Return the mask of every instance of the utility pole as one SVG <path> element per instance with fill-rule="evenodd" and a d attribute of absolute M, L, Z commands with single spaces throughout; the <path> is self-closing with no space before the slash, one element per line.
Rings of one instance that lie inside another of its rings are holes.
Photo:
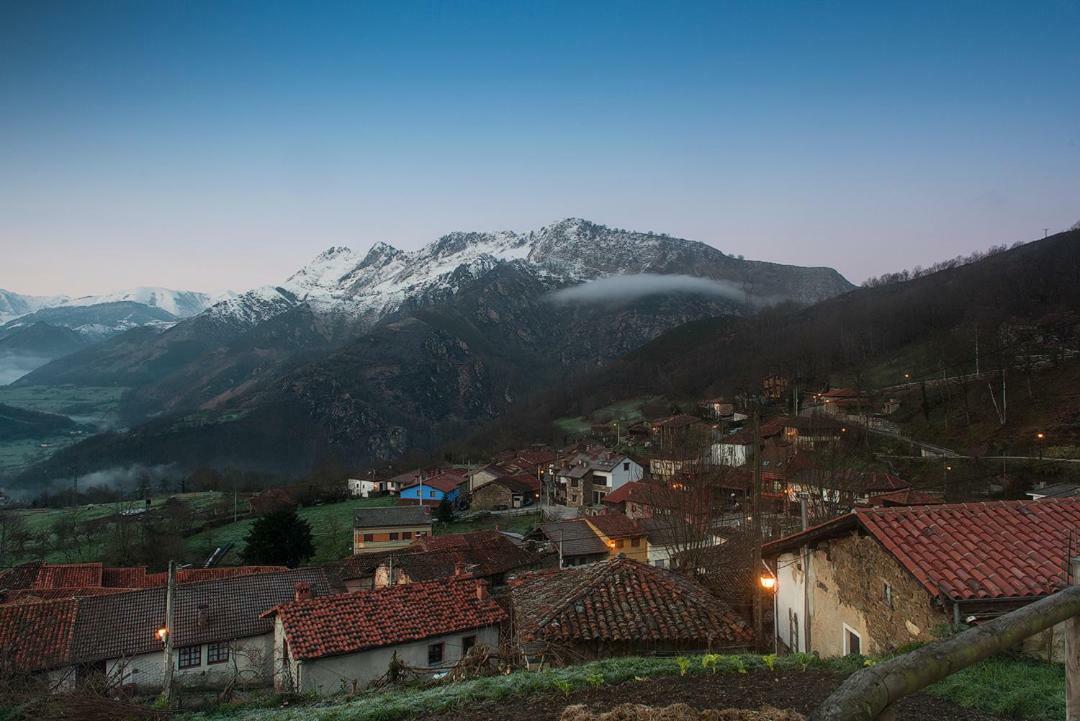
<path fill-rule="evenodd" d="M 166 597 L 166 613 L 164 629 L 164 669 L 163 692 L 167 706 L 171 708 L 173 703 L 173 690 L 174 661 L 173 657 L 174 643 L 173 637 L 174 627 L 174 611 L 176 578 L 174 562 L 170 560 L 168 568 L 168 575 Z"/>
<path fill-rule="evenodd" d="M 238 489 L 234 483 L 234 502 L 233 523 L 237 523 L 238 513 Z"/>

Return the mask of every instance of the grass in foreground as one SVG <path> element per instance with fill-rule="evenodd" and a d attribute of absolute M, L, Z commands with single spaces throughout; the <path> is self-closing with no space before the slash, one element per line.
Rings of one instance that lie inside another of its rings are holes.
<path fill-rule="evenodd" d="M 1027 721 L 1058 721 L 1065 718 L 1065 674 L 1062 664 L 1052 664 L 1018 656 L 998 656 L 986 660 L 954 674 L 927 689 L 927 693 L 947 699 L 961 706 L 977 709 L 1000 716 Z"/>
<path fill-rule="evenodd" d="M 426 687 L 411 686 L 388 691 L 379 691 L 284 708 L 241 706 L 223 707 L 211 712 L 192 713 L 180 717 L 186 721 L 204 721 L 227 718 L 248 721 L 400 721 L 420 718 L 452 708 L 474 703 L 497 701 L 546 693 L 569 695 L 577 690 L 639 679 L 706 673 L 728 674 L 770 670 L 781 671 L 823 670 L 847 674 L 862 666 L 862 659 L 858 657 L 823 660 L 805 653 L 788 656 L 722 655 L 709 655 L 672 658 L 627 658 L 609 659 L 571 667 L 540 672 L 519 671 L 505 676 L 494 676 Z M 280 706 L 280 699 L 266 699 Z"/>
<path fill-rule="evenodd" d="M 857 656 L 823 659 L 808 654 L 776 655 L 710 655 L 671 658 L 618 658 L 541 672 L 519 671 L 511 674 L 428 686 L 411 686 L 314 701 L 294 698 L 287 707 L 279 695 L 204 712 L 181 715 L 182 721 L 210 721 L 218 718 L 245 721 L 405 721 L 472 704 L 555 693 L 568 696 L 577 690 L 652 678 L 709 673 L 789 672 L 824 671 L 847 676 L 874 662 Z M 1049 721 L 1064 718 L 1064 668 L 1059 664 L 1049 664 L 1019 657 L 992 657 L 929 688 L 927 692 L 963 706 L 1022 721 Z"/>

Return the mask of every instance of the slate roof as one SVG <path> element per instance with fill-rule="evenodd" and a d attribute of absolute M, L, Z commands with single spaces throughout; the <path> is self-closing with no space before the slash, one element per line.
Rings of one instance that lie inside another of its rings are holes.
<path fill-rule="evenodd" d="M 1025 495 L 1047 498 L 1063 497 L 1080 496 L 1080 484 L 1069 482 L 1061 482 L 1059 483 L 1047 485 L 1041 488 L 1034 488 Z"/>
<path fill-rule="evenodd" d="M 690 579 L 622 557 L 612 559 L 580 567 L 529 573 L 512 581 L 512 607 L 519 641 L 578 642 L 601 641 L 642 642 L 694 642 L 713 647 L 748 645 L 752 639 L 752 632 L 745 622 L 727 606 Z"/>
<path fill-rule="evenodd" d="M 264 611 L 294 598 L 296 583 L 308 582 L 317 596 L 326 596 L 341 590 L 339 585 L 331 581 L 325 569 L 305 568 L 276 573 L 256 574 L 177 586 L 174 631 L 174 642 L 177 647 L 256 636 L 272 632 L 273 622 L 260 616 Z M 162 646 L 155 633 L 165 622 L 165 590 L 161 588 L 148 589 L 80 599 L 72 651 L 73 662 L 84 662 L 123 657 L 160 651 Z M 198 624 L 198 607 L 206 603 L 208 622 L 204 627 Z"/>
<path fill-rule="evenodd" d="M 423 583 L 411 583 L 382 589 L 286 603 L 268 612 L 265 616 L 277 615 L 282 622 L 291 653 L 295 659 L 311 659 L 358 652 L 367 649 L 399 644 L 503 623 L 508 618 L 505 610 L 490 597 L 478 598 L 477 580 L 465 578 Z"/>
<path fill-rule="evenodd" d="M 17 603 L 0 607 L 0 648 L 3 652 L 0 656 L 0 674 L 18 671 L 36 671 L 61 667 L 70 664 L 72 645 L 78 602 L 72 599 L 56 601 Z"/>
<path fill-rule="evenodd" d="M 863 509 L 765 545 L 764 554 L 771 557 L 821 539 L 844 535 L 859 529 L 871 535 L 934 596 L 957 600 L 1006 600 L 1041 597 L 1057 591 L 1065 585 L 1069 540 L 1080 528 L 1080 497 L 1027 501 L 1006 501 Z"/>
<path fill-rule="evenodd" d="M 514 570 L 534 567 L 546 561 L 547 556 L 525 549 L 497 531 L 479 531 L 477 532 L 419 539 L 403 552 L 394 554 L 394 563 L 404 570 L 412 582 L 427 581 L 454 576 L 460 565 L 468 575 L 479 577 L 495 576 Z"/>
<path fill-rule="evenodd" d="M 354 513 L 354 528 L 368 528 L 427 525 L 431 523 L 430 510 L 417 505 L 409 506 L 357 509 Z"/>
<path fill-rule="evenodd" d="M 540 529 L 546 538 L 557 546 L 561 541 L 563 556 L 581 556 L 601 554 L 606 554 L 608 550 L 607 546 L 596 534 L 582 518 L 541 524 Z"/>

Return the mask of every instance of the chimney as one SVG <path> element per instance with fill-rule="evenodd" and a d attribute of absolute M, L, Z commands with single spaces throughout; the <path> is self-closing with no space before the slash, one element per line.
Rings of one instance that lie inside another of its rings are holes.
<path fill-rule="evenodd" d="M 461 577 L 466 575 L 466 564 L 462 561 L 457 561 L 455 565 L 454 572 L 454 577 Z"/>
<path fill-rule="evenodd" d="M 197 627 L 203 629 L 208 628 L 209 624 L 209 609 L 208 604 L 204 603 L 198 605 L 196 623 Z"/>
<path fill-rule="evenodd" d="M 488 593 L 489 582 L 484 579 L 477 579 L 476 584 L 476 596 L 478 600 L 483 601 L 489 599 L 489 591 Z"/>
<path fill-rule="evenodd" d="M 294 597 L 295 601 L 301 601 L 310 600 L 313 596 L 310 584 L 306 582 L 298 582 L 294 588 L 295 592 Z"/>

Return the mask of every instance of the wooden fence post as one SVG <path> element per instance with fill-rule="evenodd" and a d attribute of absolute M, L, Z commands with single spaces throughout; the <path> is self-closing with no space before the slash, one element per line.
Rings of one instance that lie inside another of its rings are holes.
<path fill-rule="evenodd" d="M 1065 621 L 1065 640 L 1066 700 L 1066 721 L 1080 721 L 1080 616 L 1073 616 Z M 1080 585 L 1080 557 L 1071 558 L 1069 583 L 1073 585 Z M 1052 660 L 1052 647 L 1049 653 Z"/>

